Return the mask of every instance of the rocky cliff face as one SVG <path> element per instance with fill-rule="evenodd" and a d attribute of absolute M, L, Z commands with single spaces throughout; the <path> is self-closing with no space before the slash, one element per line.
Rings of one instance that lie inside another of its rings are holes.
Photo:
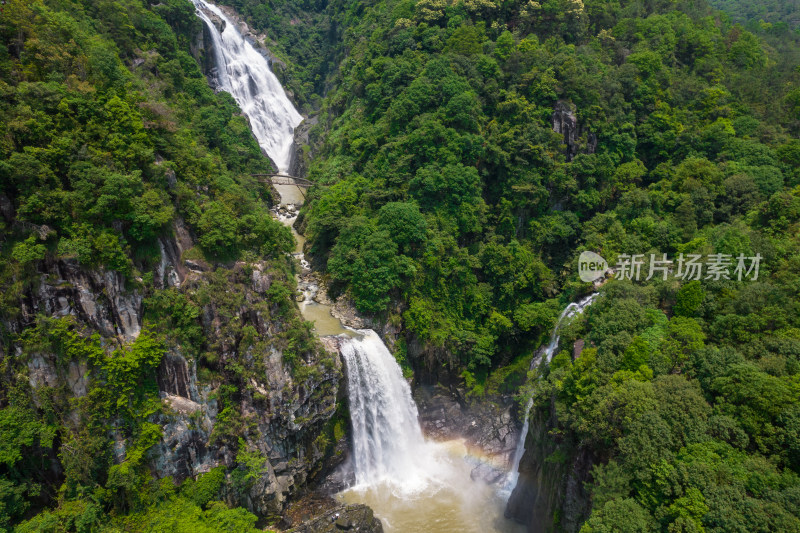
<path fill-rule="evenodd" d="M 177 483 L 220 466 L 226 467 L 230 482 L 232 469 L 237 468 L 236 439 L 241 437 L 247 449 L 266 459 L 263 470 L 244 490 L 229 483 L 222 496 L 232 505 L 241 505 L 262 518 L 281 513 L 288 498 L 320 471 L 331 443 L 320 437 L 335 411 L 342 375 L 340 357 L 318 346 L 303 355 L 299 370 L 292 371 L 284 359 L 287 315 L 271 315 L 268 294 L 277 274 L 265 263 L 237 263 L 229 267 L 213 269 L 202 261 L 180 260 L 181 256 L 192 243 L 189 234 L 176 226 L 173 238 L 160 240 L 161 259 L 155 270 L 154 286 L 176 291 L 202 306 L 196 322 L 214 365 L 205 364 L 200 377 L 198 354 L 185 349 L 180 343 L 169 343 L 156 375 L 162 408 L 148 419 L 161 427 L 162 439 L 148 451 L 148 465 L 156 478 L 171 476 Z M 18 315 L 4 324 L 9 331 L 19 333 L 41 316 L 56 318 L 71 316 L 82 331 L 98 333 L 107 349 L 129 344 L 143 331 L 147 297 L 155 289 L 111 271 L 88 269 L 69 259 L 40 264 L 37 282 L 24 294 Z M 89 361 L 75 360 L 59 365 L 55 353 L 36 353 L 27 358 L 27 378 L 36 399 L 38 390 L 65 385 L 74 397 L 83 397 L 91 386 L 91 369 Z M 222 386 L 236 389 L 235 411 L 241 419 L 240 429 L 222 428 L 218 396 Z M 125 461 L 128 443 L 122 435 L 113 434 L 115 462 Z M 244 342 L 240 325 L 247 326 L 253 339 Z M 221 276 L 224 289 L 219 290 Z"/>
<path fill-rule="evenodd" d="M 317 116 L 306 118 L 295 130 L 291 161 L 289 169 L 289 174 L 297 177 L 305 177 L 309 169 L 310 162 L 313 155 L 310 143 L 310 131 L 318 122 Z"/>
<path fill-rule="evenodd" d="M 575 533 L 590 514 L 591 503 L 583 482 L 589 481 L 592 459 L 589 450 L 576 447 L 569 456 L 556 458 L 554 452 L 568 448 L 557 442 L 550 432 L 555 426 L 555 412 L 544 414 L 533 412 L 525 445 L 525 451 L 519 466 L 519 480 L 508 501 L 505 516 L 527 526 L 528 533 L 542 533 L 555 530 Z"/>
<path fill-rule="evenodd" d="M 219 89 L 219 84 L 217 72 L 217 66 L 214 59 L 215 55 L 214 44 L 209 28 L 203 23 L 202 28 L 196 35 L 190 46 L 191 53 L 195 58 L 200 66 L 201 70 L 208 80 L 209 84 L 215 91 Z M 225 26 L 225 22 L 211 12 L 209 16 L 215 23 L 217 30 L 222 31 Z"/>
<path fill-rule="evenodd" d="M 565 153 L 568 161 L 572 160 L 578 153 L 586 153 L 590 154 L 595 152 L 597 145 L 597 138 L 594 133 L 587 131 L 579 125 L 578 120 L 573 107 L 570 103 L 564 101 L 560 101 L 555 104 L 552 116 L 553 127 L 553 131 L 563 136 L 563 140 L 565 147 Z"/>
<path fill-rule="evenodd" d="M 103 337 L 112 338 L 119 342 L 129 342 L 137 337 L 141 329 L 142 296 L 139 290 L 126 288 L 126 281 L 121 274 L 111 271 L 89 271 L 84 269 L 74 260 L 67 259 L 48 263 L 38 277 L 38 281 L 24 296 L 20 303 L 20 312 L 15 320 L 6 324 L 8 330 L 17 333 L 34 322 L 36 315 L 41 314 L 55 317 L 71 315 L 100 333 Z"/>
<path fill-rule="evenodd" d="M 455 387 L 448 388 L 441 385 L 416 385 L 413 395 L 419 410 L 419 421 L 426 437 L 441 441 L 463 439 L 475 457 L 483 457 L 484 461 L 476 462 L 471 473 L 472 480 L 479 479 L 489 484 L 502 482 L 513 462 L 513 456 L 519 436 L 519 429 L 512 415 L 514 404 L 510 397 L 483 398 L 479 401 L 467 399 L 464 391 Z"/>

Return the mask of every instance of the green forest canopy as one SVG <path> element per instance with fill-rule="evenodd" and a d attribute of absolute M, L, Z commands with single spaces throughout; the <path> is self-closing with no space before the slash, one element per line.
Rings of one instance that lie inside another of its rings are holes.
<path fill-rule="evenodd" d="M 425 347 L 428 361 L 409 359 L 419 371 L 427 365 L 464 378 L 476 397 L 486 391 L 516 391 L 528 360 L 567 303 L 593 289 L 576 278 L 576 255 L 588 248 L 611 260 L 621 253 L 720 253 L 764 256 L 759 281 L 609 282 L 596 303 L 564 331 L 563 348 L 581 337 L 589 345 L 575 362 L 565 349 L 536 383 L 534 418 L 557 412 L 558 464 L 587 449 L 593 451 L 592 511 L 583 531 L 611 531 L 623 524 L 631 531 L 800 531 L 800 258 L 800 85 L 800 56 L 791 24 L 734 23 L 702 1 L 528 0 L 261 2 L 242 0 L 233 4 L 258 28 L 265 28 L 287 64 L 283 79 L 305 111 L 318 112 L 309 178 L 318 183 L 303 214 L 312 255 L 330 278 L 333 293 L 349 293 L 360 310 L 403 326 L 398 358 L 406 357 L 406 341 Z M 200 26 L 188 1 L 10 1 L 0 16 L 0 191 L 12 204 L 16 224 L 4 223 L 0 275 L 3 319 L 17 317 L 20 296 L 33 281 L 29 265 L 59 258 L 119 271 L 151 291 L 158 252 L 155 238 L 166 234 L 179 215 L 198 236 L 199 253 L 210 260 L 267 257 L 279 262 L 292 245 L 288 232 L 268 217 L 269 194 L 248 176 L 267 165 L 231 97 L 210 90 L 188 48 Z M 141 461 L 160 430 L 145 419 L 152 404 L 153 364 L 164 349 L 164 331 L 153 331 L 108 364 L 103 351 L 67 324 L 42 322 L 25 337 L 32 350 L 46 342 L 93 359 L 126 404 L 96 393 L 86 406 L 87 434 L 73 434 L 60 421 L 67 404 L 33 409 L 24 385 L 4 387 L 0 413 L 0 527 L 24 530 L 88 530 L 112 516 L 120 528 L 153 527 L 253 528 L 255 516 L 217 504 L 218 473 L 180 487 L 152 480 Z M 192 302 L 153 292 L 154 326 L 168 314 L 182 342 L 197 338 L 198 316 Z M 107 438 L 89 428 L 103 427 L 108 416 L 126 416 L 132 441 L 130 467 L 110 465 Z M 79 442 L 81 454 L 62 480 L 41 478 L 39 464 L 59 435 Z M 574 111 L 579 129 L 571 150 L 553 130 L 553 109 L 558 102 Z M 291 306 L 289 288 L 276 284 L 275 299 Z"/>

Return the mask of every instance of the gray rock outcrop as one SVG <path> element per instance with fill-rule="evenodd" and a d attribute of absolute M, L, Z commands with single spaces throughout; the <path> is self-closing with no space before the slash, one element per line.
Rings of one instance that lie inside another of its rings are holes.
<path fill-rule="evenodd" d="M 298 177 L 305 177 L 308 171 L 311 159 L 310 137 L 309 136 L 311 128 L 318 123 L 318 119 L 315 115 L 306 119 L 295 129 L 291 160 L 289 170 L 290 175 Z"/>
<path fill-rule="evenodd" d="M 565 154 L 568 161 L 572 160 L 578 153 L 594 153 L 597 147 L 597 136 L 593 133 L 585 130 L 580 126 L 573 106 L 569 103 L 565 101 L 558 101 L 554 106 L 552 115 L 553 131 L 563 136 L 563 142 L 565 146 Z M 585 133 L 584 137 L 581 136 Z"/>
<path fill-rule="evenodd" d="M 372 509 L 365 505 L 358 504 L 338 507 L 329 511 L 290 530 L 286 533 L 340 533 L 349 531 L 363 533 L 383 533 L 383 528 L 380 520 L 374 516 Z"/>
<path fill-rule="evenodd" d="M 434 386 L 420 385 L 414 389 L 414 398 L 418 406 L 420 423 L 426 436 L 440 441 L 458 439 L 464 439 L 467 447 L 480 452 L 476 454 L 489 462 L 475 462 L 470 476 L 475 480 L 479 479 L 489 484 L 501 482 L 511 466 L 519 432 L 512 415 L 513 402 L 509 400 L 504 404 L 501 398 L 467 401 L 461 391 L 439 385 Z"/>
<path fill-rule="evenodd" d="M 141 330 L 142 296 L 138 290 L 127 288 L 124 276 L 114 271 L 84 269 L 75 259 L 61 259 L 45 265 L 46 271 L 39 274 L 39 283 L 28 292 L 20 303 L 20 312 L 15 322 L 6 324 L 10 331 L 19 332 L 25 327 L 34 323 L 37 313 L 55 317 L 72 316 L 96 330 L 104 337 L 116 338 L 121 342 L 130 342 L 138 336 Z"/>

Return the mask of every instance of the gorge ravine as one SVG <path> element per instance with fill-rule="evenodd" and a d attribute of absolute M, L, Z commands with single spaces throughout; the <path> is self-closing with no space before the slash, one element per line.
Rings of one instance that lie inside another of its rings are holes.
<path fill-rule="evenodd" d="M 336 336 L 340 354 L 346 363 L 352 427 L 352 467 L 356 484 L 338 497 L 349 503 L 368 503 L 382 519 L 387 531 L 434 531 L 442 533 L 459 531 L 504 532 L 516 531 L 519 527 L 502 517 L 505 499 L 496 488 L 470 477 L 475 466 L 463 441 L 436 443 L 423 437 L 410 387 L 393 356 L 374 331 L 345 328 L 330 312 L 330 307 L 315 301 L 320 288 L 303 254 L 301 236 L 292 228 L 304 196 L 298 188 L 290 185 L 276 185 L 282 201 L 273 214 L 291 229 L 298 243 L 294 253 L 300 265 L 298 299 L 302 316 L 313 323 L 319 336 Z M 302 119 L 289 100 L 269 66 L 269 62 L 237 30 L 237 25 L 219 8 L 202 0 L 194 0 L 197 11 L 210 35 L 214 68 L 210 74 L 217 89 L 230 92 L 248 118 L 254 135 L 262 148 L 282 173 L 288 170 L 292 158 L 293 131 Z"/>

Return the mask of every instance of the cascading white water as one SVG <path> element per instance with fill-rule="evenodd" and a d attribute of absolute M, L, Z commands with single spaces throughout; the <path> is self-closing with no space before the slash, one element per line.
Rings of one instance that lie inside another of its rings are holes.
<path fill-rule="evenodd" d="M 355 485 L 339 494 L 338 498 L 348 503 L 365 503 L 372 507 L 387 533 L 518 533 L 520 526 L 501 517 L 505 502 L 492 487 L 471 479 L 472 466 L 467 459 L 468 451 L 462 441 L 432 442 L 424 439 L 417 417 L 418 413 L 410 388 L 393 356 L 373 330 L 358 330 L 358 337 L 340 336 L 340 351 L 347 367 L 349 404 L 352 428 L 352 465 L 355 475 Z"/>
<path fill-rule="evenodd" d="M 530 398 L 525 408 L 523 425 L 521 429 L 519 438 L 516 446 L 511 469 L 508 474 L 501 490 L 504 497 L 509 498 L 519 479 L 519 467 L 524 450 L 524 446 L 529 428 L 529 423 L 528 414 L 533 405 L 533 398 Z"/>
<path fill-rule="evenodd" d="M 217 69 L 217 80 L 221 89 L 229 92 L 249 119 L 251 128 L 259 144 L 274 162 L 280 172 L 288 172 L 291 160 L 294 129 L 302 121 L 302 117 L 292 104 L 276 76 L 270 70 L 268 61 L 241 35 L 236 26 L 218 7 L 203 0 L 193 0 L 197 14 L 206 25 L 212 38 L 214 58 Z M 208 14 L 211 13 L 226 23 L 221 33 Z"/>
<path fill-rule="evenodd" d="M 366 485 L 386 480 L 403 489 L 413 489 L 425 482 L 424 472 L 420 472 L 419 467 L 428 450 L 418 422 L 418 411 L 411 395 L 411 389 L 395 359 L 375 332 L 371 330 L 359 330 L 360 337 L 342 339 L 341 352 L 347 366 L 349 403 L 353 434 L 353 461 L 357 485 Z"/>
<path fill-rule="evenodd" d="M 571 303 L 563 310 L 551 334 L 550 340 L 546 348 L 536 357 L 531 362 L 530 369 L 533 370 L 543 359 L 546 364 L 550 362 L 559 344 L 560 339 L 559 330 L 562 324 L 573 317 L 580 314 L 591 305 L 599 293 L 594 293 L 579 301 Z M 519 476 L 519 467 L 524 450 L 525 441 L 529 430 L 529 422 L 528 415 L 533 404 L 533 397 L 527 403 L 524 413 L 524 421 L 516 447 L 513 459 L 512 467 L 501 491 L 507 496 L 510 495 L 517 483 Z"/>

